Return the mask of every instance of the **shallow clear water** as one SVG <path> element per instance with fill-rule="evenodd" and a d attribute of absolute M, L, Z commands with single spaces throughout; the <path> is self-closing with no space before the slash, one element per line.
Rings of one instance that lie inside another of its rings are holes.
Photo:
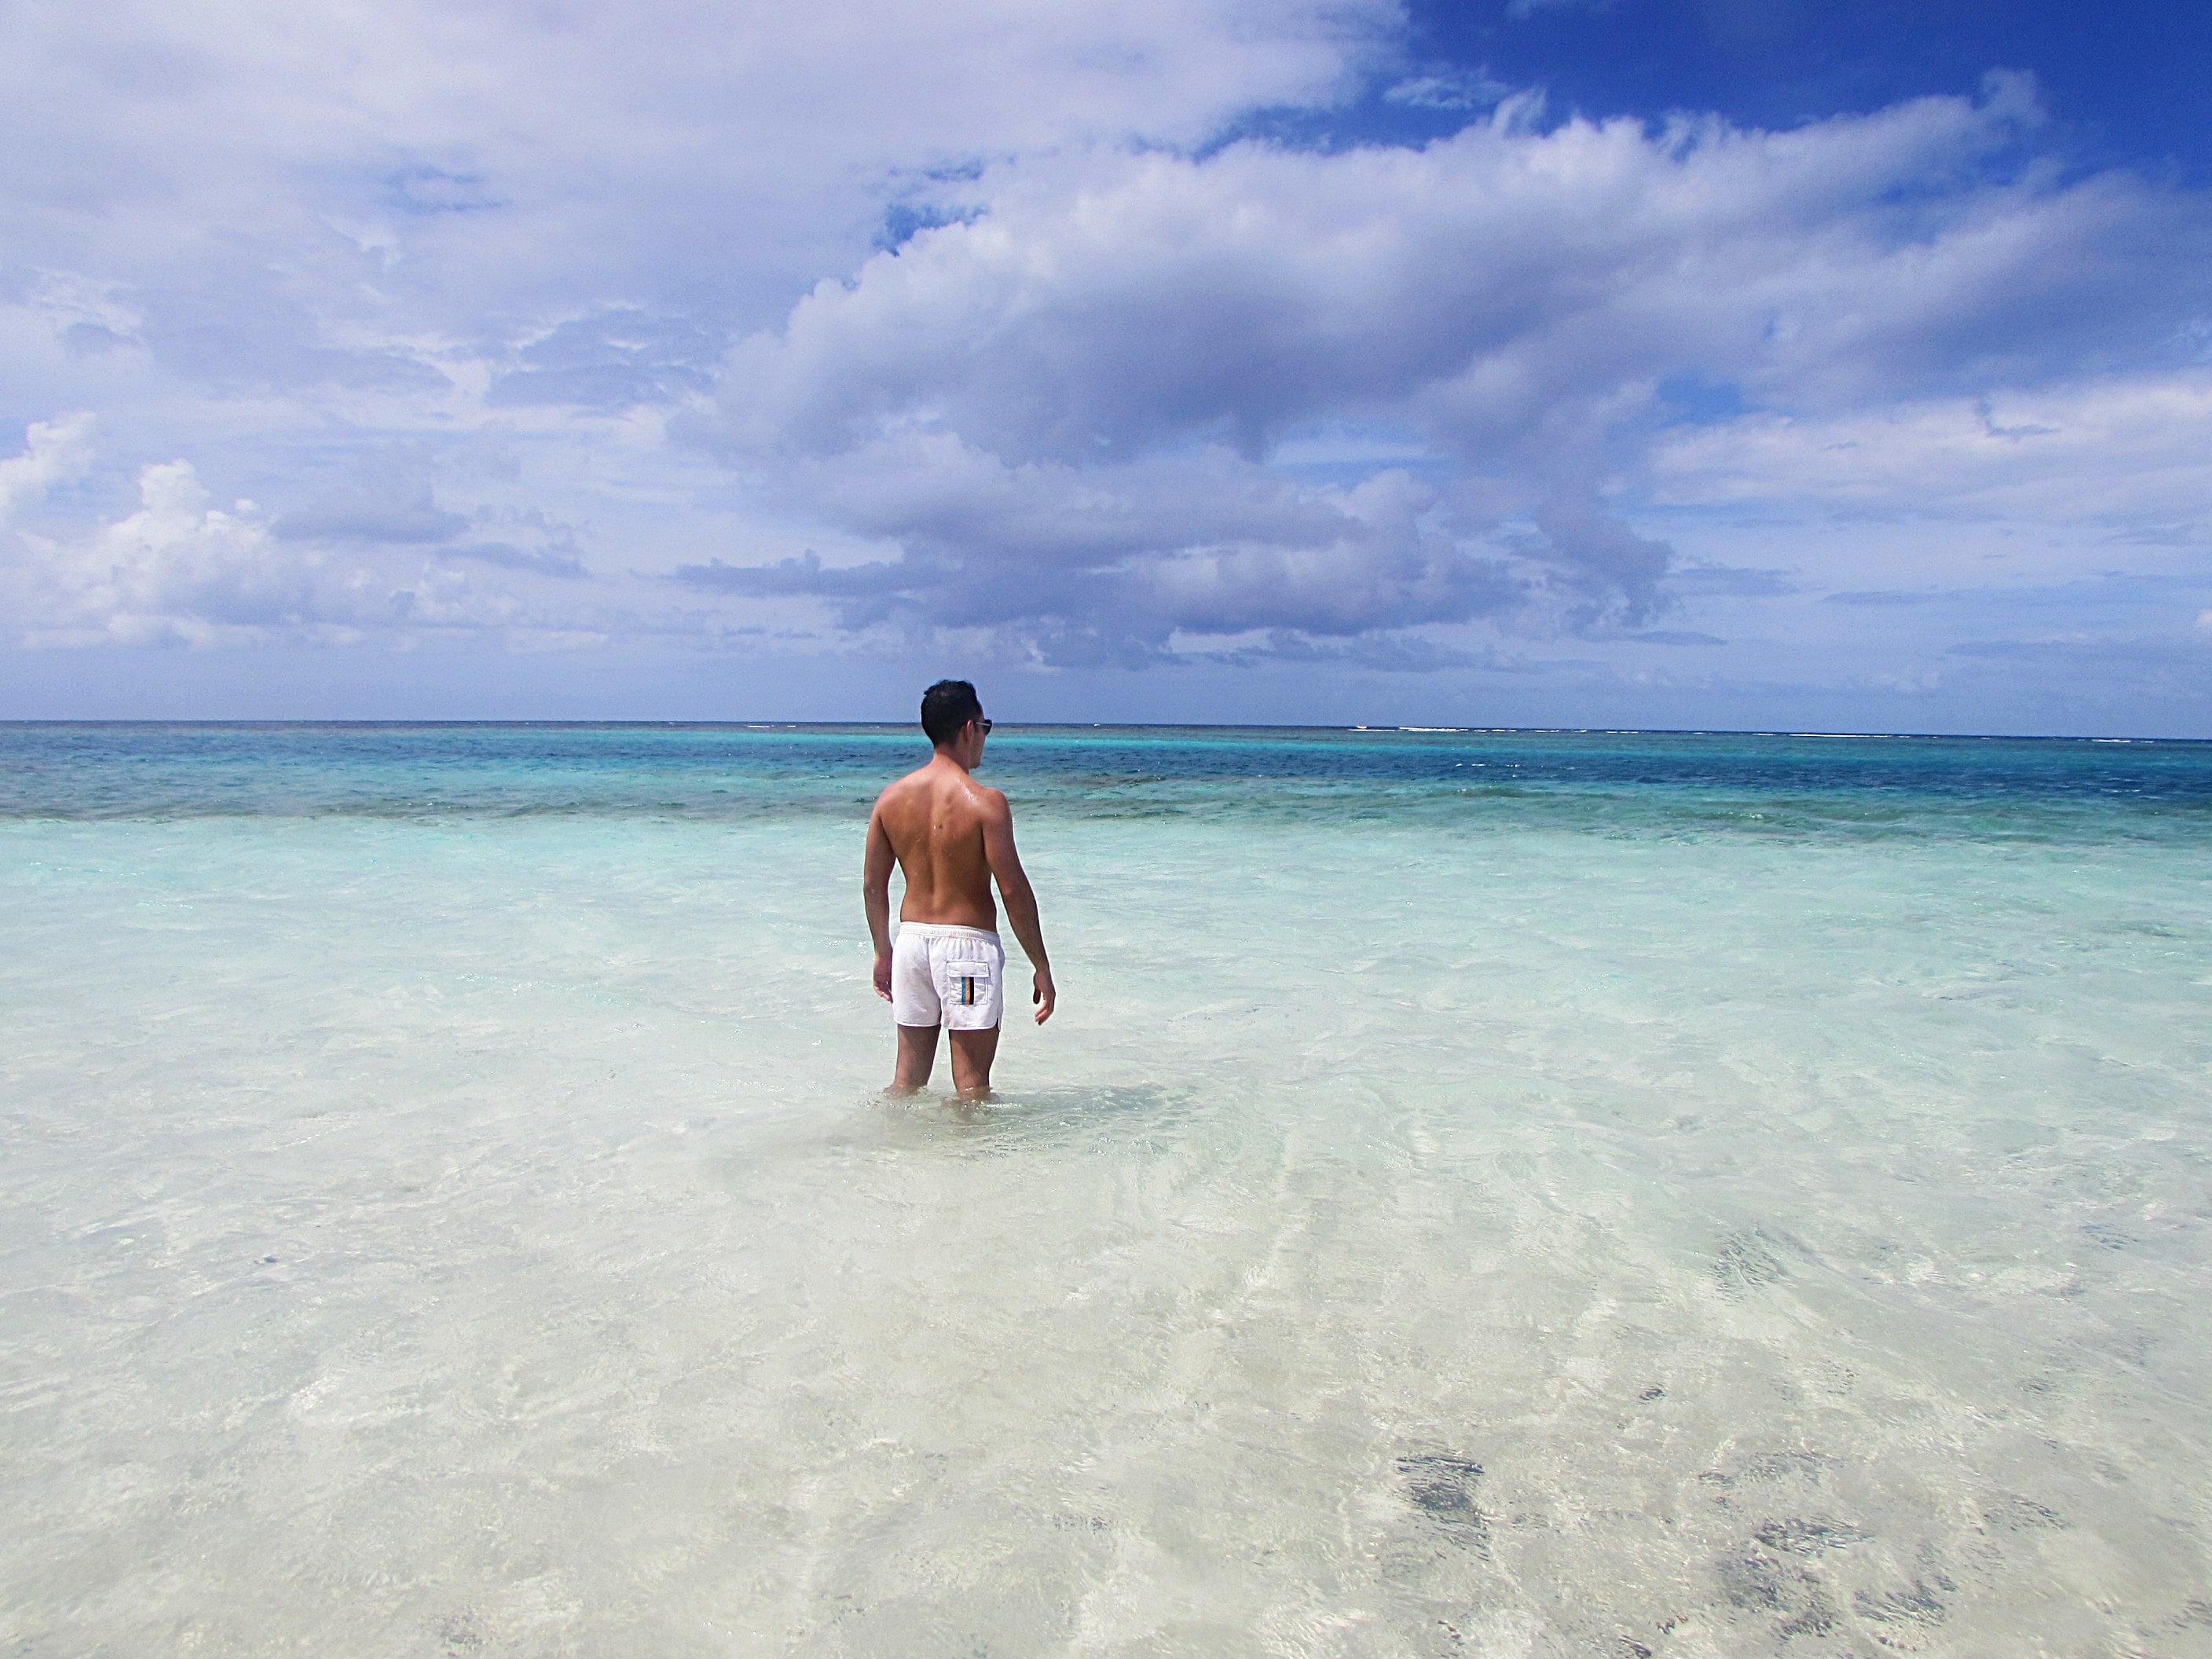
<path fill-rule="evenodd" d="M 1044 732 L 994 737 L 988 774 L 1012 791 L 1063 993 L 1054 1022 L 1010 1027 L 994 1108 L 884 1104 L 890 1032 L 868 988 L 856 893 L 860 815 L 915 748 L 905 734 L 853 729 L 0 727 L 1 1122 L 1 1638 L 12 1654 L 686 1655 L 2184 1655 L 2211 1652 L 2212 746 L 1584 734 Z"/>

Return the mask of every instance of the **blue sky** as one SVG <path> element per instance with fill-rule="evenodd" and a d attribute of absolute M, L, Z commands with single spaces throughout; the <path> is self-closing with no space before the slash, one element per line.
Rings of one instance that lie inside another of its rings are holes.
<path fill-rule="evenodd" d="M 508 3 L 122 0 L 12 8 L 0 33 L 0 717 L 898 718 L 938 673 L 969 673 L 1005 717 L 2212 733 L 2212 14 L 2183 8 L 1547 0 L 1404 9 L 1389 0 L 950 1 L 943 6 Z"/>
<path fill-rule="evenodd" d="M 2212 160 L 2212 104 L 2203 71 L 2212 55 L 2212 15 L 2202 8 L 2131 0 L 2099 8 L 1990 0 L 1864 0 L 1849 6 L 1794 0 L 1541 0 L 1535 4 L 1422 4 L 1410 12 L 1408 40 L 1413 50 L 1444 63 L 1480 64 L 1501 82 L 1543 84 L 1566 104 L 1591 112 L 1660 116 L 1673 109 L 1711 110 L 1743 125 L 1779 127 L 1930 94 L 1970 93 L 1991 69 L 2024 70 L 2035 76 L 2048 112 L 2063 131 L 2062 148 L 2085 163 L 2181 166 L 2200 180 Z"/>

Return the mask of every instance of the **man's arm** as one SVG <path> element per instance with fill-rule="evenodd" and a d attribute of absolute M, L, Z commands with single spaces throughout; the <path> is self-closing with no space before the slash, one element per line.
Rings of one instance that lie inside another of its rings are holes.
<path fill-rule="evenodd" d="M 1036 901 L 1016 848 L 1010 808 L 1000 791 L 985 791 L 984 839 L 987 858 L 1004 902 L 1008 921 L 1033 968 L 1033 1002 L 1039 1006 L 1035 1020 L 1041 1024 L 1051 1017 L 1056 1003 L 1056 990 L 1043 942 Z"/>
<path fill-rule="evenodd" d="M 882 823 L 880 802 L 870 818 L 864 860 L 863 890 L 864 905 L 873 949 L 873 981 L 878 995 L 890 1001 L 892 948 L 890 932 L 890 881 L 896 858 L 888 835 Z"/>

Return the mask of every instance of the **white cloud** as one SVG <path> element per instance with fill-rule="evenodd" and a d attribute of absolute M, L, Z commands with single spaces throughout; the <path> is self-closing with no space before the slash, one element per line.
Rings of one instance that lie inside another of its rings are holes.
<path fill-rule="evenodd" d="M 182 460 L 145 467 L 140 475 L 140 508 L 75 544 L 26 535 L 13 569 L 15 605 L 27 639 L 34 643 L 177 643 L 207 645 L 258 640 L 309 620 L 315 586 L 310 565 L 274 547 L 263 526 L 247 514 L 214 509 L 191 463 Z"/>
<path fill-rule="evenodd" d="M 90 437 L 96 423 L 89 414 L 79 413 L 49 422 L 33 422 L 27 430 L 27 447 L 22 455 L 0 459 L 0 530 L 12 525 L 24 508 L 39 503 L 53 484 L 82 475 L 91 463 Z"/>
<path fill-rule="evenodd" d="M 1245 143 L 1200 160 L 1152 152 L 1010 162 L 985 172 L 960 199 L 971 212 L 809 294 L 780 330 L 749 338 L 730 359 L 719 441 L 773 475 L 787 503 L 905 549 L 905 561 L 877 568 L 863 604 L 846 573 L 781 571 L 776 591 L 835 596 L 848 620 L 880 620 L 896 596 L 925 620 L 1106 629 L 1138 642 L 1266 626 L 1327 634 L 1467 620 L 1547 595 L 1565 623 L 1638 622 L 1662 610 L 1670 548 L 1622 523 L 1607 504 L 1639 480 L 1665 383 L 1687 374 L 1830 421 L 1929 392 L 2048 377 L 2128 347 L 2203 279 L 2171 262 L 2172 204 L 2124 179 L 2065 183 L 1986 165 L 2034 118 L 2017 84 L 2000 81 L 1980 105 L 1937 98 L 1778 135 L 1692 124 L 1656 133 L 1626 122 L 1535 127 L 1520 107 L 1422 150 L 1363 149 L 1322 155 Z M 1385 540 L 1412 577 L 1382 579 L 1375 536 L 1341 534 L 1351 498 L 1288 482 L 1263 465 L 1280 439 L 1350 417 L 1410 430 L 1449 466 Z M 1706 441 L 1724 458 L 1740 428 L 1660 441 L 1666 466 Z"/>
<path fill-rule="evenodd" d="M 2097 520 L 2145 526 L 2212 517 L 2212 372 L 2198 369 L 2026 390 L 2002 389 L 1983 397 L 1915 401 L 1825 417 L 1760 415 L 1670 434 L 1655 447 L 1651 460 L 1661 500 L 1680 505 L 1776 502 L 1912 515 L 2001 515 L 2057 525 Z"/>
<path fill-rule="evenodd" d="M 468 518 L 440 507 L 434 499 L 431 455 L 424 445 L 391 446 L 365 453 L 357 461 L 356 477 L 330 490 L 316 501 L 277 520 L 272 529 L 279 538 L 289 540 L 332 540 L 393 544 L 449 544 L 468 529 Z"/>
<path fill-rule="evenodd" d="M 17 643 L 51 647 L 123 643 L 228 647 L 285 640 L 343 643 L 377 633 L 398 641 L 444 632 L 483 636 L 522 648 L 543 648 L 533 641 L 605 639 L 591 601 L 550 605 L 528 599 L 503 581 L 483 582 L 449 561 L 463 560 L 539 577 L 574 578 L 585 572 L 563 544 L 521 549 L 503 542 L 465 543 L 439 549 L 434 559 L 334 556 L 328 548 L 276 532 L 252 501 L 217 508 L 191 461 L 179 459 L 140 469 L 136 509 L 76 536 L 47 536 L 15 524 L 52 483 L 83 473 L 91 462 L 88 416 L 32 425 L 24 454 L 0 460 L 0 617 Z M 342 527 L 354 541 L 418 539 L 362 534 L 357 523 Z"/>
<path fill-rule="evenodd" d="M 526 0 L 399 0 L 370 9 L 242 0 L 121 0 L 105 8 L 18 7 L 0 19 L 0 402 L 20 411 L 93 409 L 100 424 L 52 424 L 0 472 L 9 520 L 0 593 L 16 637 L 186 641 L 469 638 L 498 647 L 956 639 L 1054 663 L 1262 660 L 1424 670 L 1532 663 L 1558 634 L 1588 663 L 1723 635 L 1668 656 L 1842 677 L 1868 672 L 1869 608 L 1821 605 L 1820 592 L 2028 580 L 2059 592 L 2123 539 L 2178 583 L 2203 543 L 2203 319 L 2212 313 L 2203 196 L 2119 174 L 2084 179 L 2035 157 L 2039 118 L 2024 82 L 1770 133 L 1703 121 L 1547 124 L 1539 106 L 1466 67 L 1411 63 L 1396 0 L 1173 0 L 805 8 L 653 0 L 621 10 Z M 1426 148 L 1211 146 L 1255 108 L 1340 105 L 1353 94 L 1495 116 Z M 2137 596 L 2173 629 L 2203 599 L 2178 587 Z M 1947 522 L 1943 571 L 1899 523 Z"/>
<path fill-rule="evenodd" d="M 1142 661 L 1165 650 L 1172 636 L 1284 629 L 1329 636 L 1495 615 L 1522 602 L 1522 586 L 1498 560 L 1470 554 L 1426 526 L 1437 492 L 1403 471 L 1381 471 L 1348 489 L 1303 486 L 1222 450 L 1087 470 L 1053 460 L 1012 464 L 945 435 L 908 433 L 835 458 L 796 462 L 787 484 L 800 500 L 836 499 L 852 528 L 898 541 L 906 555 L 897 561 L 829 567 L 811 557 L 750 568 L 714 562 L 683 568 L 678 579 L 700 590 L 763 596 L 817 595 L 830 601 L 842 625 L 988 629 L 1053 661 Z"/>
<path fill-rule="evenodd" d="M 131 520 L 169 538 L 107 584 L 61 575 L 114 525 L 53 541 L 45 583 L 15 598 L 82 631 L 107 601 L 118 618 L 173 615 L 205 642 L 318 626 L 386 626 L 373 603 L 332 591 L 329 569 L 371 570 L 380 599 L 411 592 L 418 620 L 467 565 L 478 617 L 501 582 L 584 574 L 580 535 L 597 533 L 644 567 L 726 550 L 771 556 L 787 544 L 784 527 L 732 501 L 725 475 L 664 443 L 655 410 L 702 398 L 735 331 L 775 321 L 823 274 L 864 259 L 884 222 L 987 158 L 1133 143 L 1193 144 L 1255 105 L 1311 103 L 1354 90 L 1365 62 L 1392 52 L 1397 0 L 1131 0 L 1110 7 L 960 0 L 927 9 L 857 3 L 825 11 L 716 0 L 648 0 L 620 11 L 495 0 L 343 9 L 257 0 L 125 0 L 100 14 L 19 8 L 0 21 L 0 202 L 10 234 L 0 275 L 0 349 L 15 406 L 96 405 L 112 434 L 105 490 L 130 463 L 183 453 L 217 495 L 244 490 L 271 504 L 264 518 L 184 528 L 147 501 Z M 667 587 L 562 600 L 619 634 L 714 637 L 733 623 Z M 218 602 L 211 572 L 252 566 L 261 579 Z M 319 575 L 284 599 L 277 571 Z M 173 586 L 197 559 L 206 580 Z"/>
<path fill-rule="evenodd" d="M 1381 94 L 1385 102 L 1423 109 L 1459 111 L 1487 110 L 1513 94 L 1515 88 L 1490 76 L 1487 73 L 1447 70 L 1410 76 L 1389 86 Z"/>
<path fill-rule="evenodd" d="M 472 348 L 612 301 L 649 307 L 674 295 L 715 317 L 765 315 L 865 248 L 888 199 L 932 168 L 1072 143 L 1194 141 L 1249 105 L 1328 98 L 1397 20 L 1391 0 L 1127 0 L 1112 7 L 962 0 L 922 8 L 863 0 L 826 9 L 711 0 L 646 0 L 618 9 L 497 0 L 397 0 L 371 9 L 234 0 L 117 0 L 97 13 L 54 7 L 14 8 L 0 35 L 0 194 L 9 206 L 11 257 L 142 319 L 149 348 L 184 371 L 283 386 L 380 383 L 453 347 Z M 333 349 L 342 328 L 376 343 Z"/>
<path fill-rule="evenodd" d="M 1984 374 L 1990 360 L 2029 374 L 2135 336 L 2138 316 L 2066 315 L 2069 301 L 2128 286 L 2134 248 L 2165 205 L 2119 179 L 2062 188 L 1981 179 L 1971 163 L 2014 138 L 2021 114 L 2007 95 L 1982 105 L 1936 99 L 1781 135 L 1692 126 L 1652 135 L 1630 122 L 1529 129 L 1510 111 L 1427 149 L 1364 149 L 1323 155 L 1244 144 L 1199 161 L 1164 154 L 1006 165 L 979 180 L 980 221 L 935 229 L 800 301 L 777 337 L 754 341 L 734 360 L 729 401 L 756 434 L 818 451 L 890 420 L 931 418 L 1007 457 L 1087 460 L 1208 431 L 1258 449 L 1293 425 L 1340 409 L 1405 407 L 1470 459 L 1575 438 L 1584 462 L 1615 399 L 1655 375 L 1694 367 L 1802 401 L 1835 403 Z"/>

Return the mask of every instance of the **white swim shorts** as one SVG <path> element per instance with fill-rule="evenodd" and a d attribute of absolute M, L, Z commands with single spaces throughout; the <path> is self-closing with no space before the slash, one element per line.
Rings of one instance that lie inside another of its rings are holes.
<path fill-rule="evenodd" d="M 894 941 L 891 973 L 892 1008 L 896 1023 L 902 1026 L 939 1026 L 956 1030 L 993 1029 L 1000 1024 L 1003 1007 L 1004 952 L 997 933 L 963 926 L 901 922 Z"/>

